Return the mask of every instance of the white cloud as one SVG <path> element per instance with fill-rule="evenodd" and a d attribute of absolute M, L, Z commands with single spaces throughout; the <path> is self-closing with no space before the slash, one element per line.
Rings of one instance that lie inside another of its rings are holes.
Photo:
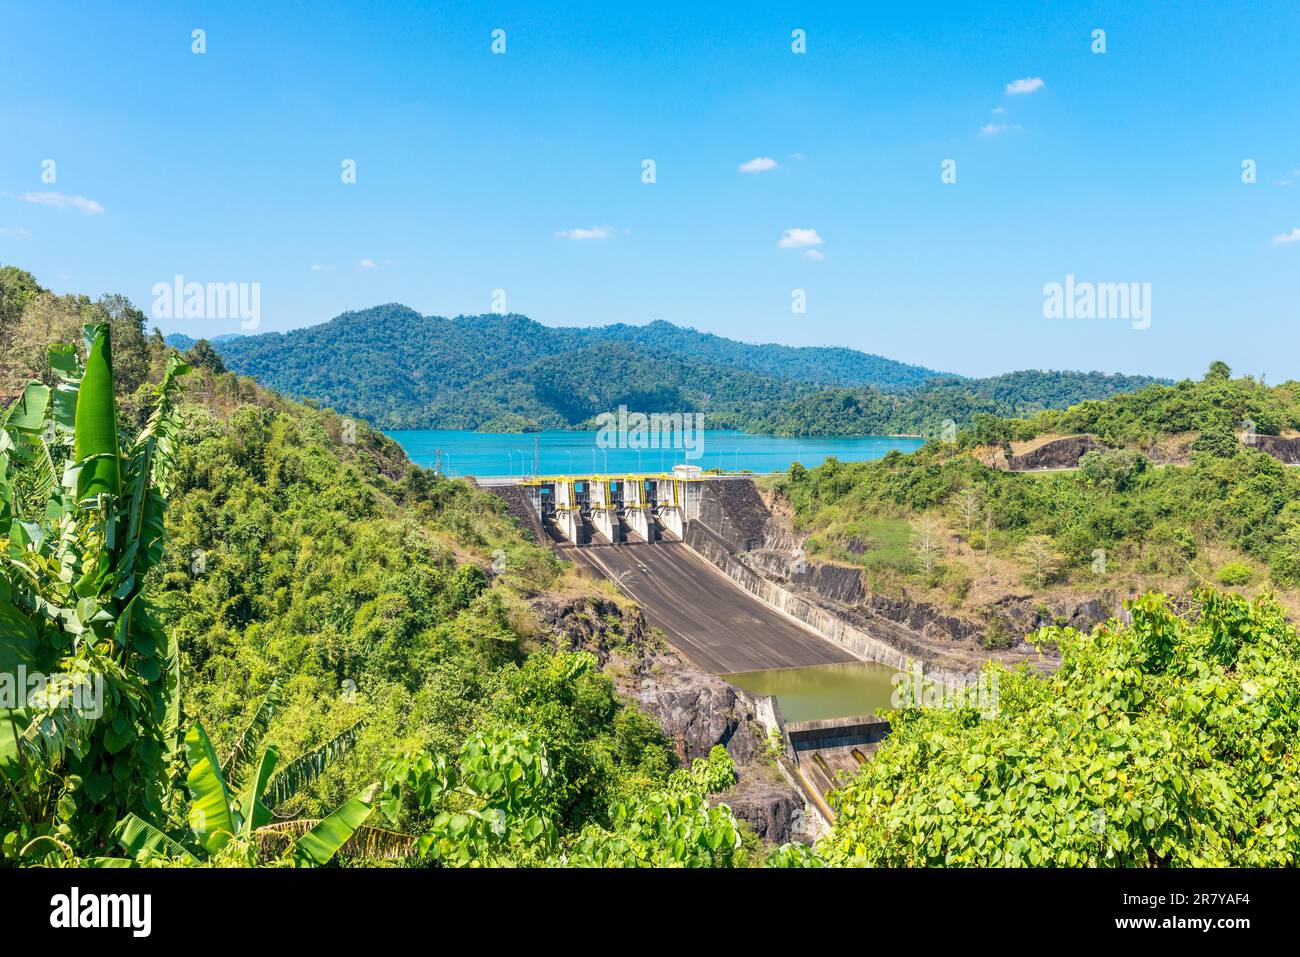
<path fill-rule="evenodd" d="M 775 169 L 779 165 L 777 161 L 769 157 L 758 157 L 741 164 L 737 169 L 743 173 L 759 173 Z"/>
<path fill-rule="evenodd" d="M 793 228 L 784 230 L 783 234 L 777 245 L 782 248 L 801 248 L 821 245 L 823 241 L 815 229 L 807 228 Z"/>
<path fill-rule="evenodd" d="M 46 205 L 58 208 L 75 208 L 92 215 L 105 212 L 105 207 L 96 201 L 77 195 L 72 195 L 55 192 L 26 192 L 19 195 L 19 199 L 25 202 L 41 205 Z"/>
<path fill-rule="evenodd" d="M 1018 131 L 1023 128 L 1018 124 L 1000 124 L 988 123 L 980 128 L 979 135 L 983 137 L 990 137 L 999 135 L 1006 132 Z"/>
<path fill-rule="evenodd" d="M 1032 93 L 1044 87 L 1045 83 L 1041 77 L 1029 77 L 1016 80 L 1006 84 L 1005 92 L 1010 95 L 1020 95 Z"/>
<path fill-rule="evenodd" d="M 1273 244 L 1287 244 L 1300 242 L 1300 227 L 1292 229 L 1288 232 L 1277 234 L 1272 237 Z"/>
<path fill-rule="evenodd" d="M 804 253 L 805 257 L 817 261 L 825 260 L 824 254 L 819 250 L 815 248 L 810 248 Z"/>
<path fill-rule="evenodd" d="M 377 265 L 373 259 L 367 257 L 360 259 L 359 266 L 364 269 L 378 269 Z"/>
<path fill-rule="evenodd" d="M 26 228 L 15 226 L 8 226 L 6 227 L 0 227 L 0 235 L 8 235 L 21 238 L 30 236 L 30 232 Z"/>
<path fill-rule="evenodd" d="M 615 231 L 613 227 L 606 225 L 587 228 L 577 227 L 573 229 L 558 231 L 554 234 L 557 238 L 561 238 L 579 241 L 588 240 L 602 240 L 611 238 Z"/>
<path fill-rule="evenodd" d="M 996 107 L 992 108 L 991 112 L 995 114 L 1001 114 L 1005 113 L 1005 108 L 1001 106 Z"/>
<path fill-rule="evenodd" d="M 309 269 L 314 272 L 332 271 L 334 267 L 330 265 L 316 264 L 312 264 Z"/>

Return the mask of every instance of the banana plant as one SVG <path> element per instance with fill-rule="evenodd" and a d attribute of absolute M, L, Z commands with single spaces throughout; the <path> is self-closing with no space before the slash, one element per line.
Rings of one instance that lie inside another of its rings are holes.
<path fill-rule="evenodd" d="M 161 560 L 166 502 L 178 428 L 179 381 L 189 367 L 172 355 L 146 425 L 133 439 L 118 429 L 109 325 L 85 328 L 85 360 L 72 345 L 52 345 L 49 355 L 58 382 L 52 387 L 32 382 L 0 419 L 0 679 L 42 678 L 40 690 L 0 710 L 0 854 L 12 858 L 17 847 L 37 837 L 103 846 L 125 811 L 161 814 L 165 764 L 179 749 L 179 682 L 176 647 L 150 613 L 141 594 L 147 573 Z"/>
<path fill-rule="evenodd" d="M 193 725 L 183 739 L 188 767 L 185 783 L 190 799 L 186 834 L 169 834 L 138 815 L 129 814 L 119 823 L 114 835 L 133 860 L 153 854 L 191 865 L 211 860 L 235 841 L 249 860 L 272 848 L 280 859 L 298 866 L 323 866 L 356 837 L 358 857 L 401 857 L 414 843 L 414 838 L 365 824 L 371 812 L 370 792 L 355 797 L 321 820 L 301 819 L 272 823 L 273 808 L 316 779 L 330 761 L 347 753 L 354 744 L 360 723 L 352 726 L 323 745 L 295 759 L 276 774 L 279 755 L 274 745 L 258 750 L 283 699 L 280 681 L 276 678 L 265 693 L 248 724 L 224 759 L 219 761 L 216 750 L 200 722 Z M 114 859 L 100 859 L 96 863 L 120 866 Z"/>
<path fill-rule="evenodd" d="M 235 787 L 224 775 L 213 745 L 200 723 L 194 724 L 184 739 L 189 764 L 186 785 L 190 798 L 188 813 L 189 835 L 182 837 L 170 835 L 136 814 L 128 814 L 116 828 L 117 841 L 135 860 L 157 855 L 189 866 L 213 860 L 236 841 L 252 863 L 262 848 L 287 845 L 278 858 L 297 867 L 321 866 L 329 862 L 355 835 L 362 834 L 371 856 L 397 856 L 393 850 L 414 844 L 414 838 L 365 825 L 372 812 L 371 797 L 374 787 L 344 803 L 323 819 L 271 823 L 272 811 L 264 801 L 273 780 L 279 752 L 273 745 L 263 750 L 258 758 L 248 763 L 250 773 L 242 787 Z"/>

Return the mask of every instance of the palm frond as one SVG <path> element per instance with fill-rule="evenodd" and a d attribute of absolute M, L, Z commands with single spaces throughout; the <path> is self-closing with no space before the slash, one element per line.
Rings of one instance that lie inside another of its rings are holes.
<path fill-rule="evenodd" d="M 273 808 L 308 785 L 322 774 L 328 763 L 348 753 L 355 744 L 362 722 L 358 722 L 323 745 L 303 755 L 286 765 L 284 769 L 272 779 L 267 789 L 264 802 L 267 807 Z"/>
<path fill-rule="evenodd" d="M 256 750 L 268 731 L 273 714 L 283 701 L 280 678 L 276 678 L 272 682 L 246 727 L 234 744 L 222 765 L 222 774 L 232 789 L 237 790 L 243 786 L 244 779 L 255 758 Z"/>
<path fill-rule="evenodd" d="M 417 836 L 363 824 L 356 828 L 351 838 L 338 849 L 335 856 L 353 860 L 395 860 L 410 857 L 414 852 Z M 265 826 L 255 832 L 259 853 L 271 856 L 277 856 L 290 848 L 304 835 L 321 822 L 315 819 L 299 819 Z"/>

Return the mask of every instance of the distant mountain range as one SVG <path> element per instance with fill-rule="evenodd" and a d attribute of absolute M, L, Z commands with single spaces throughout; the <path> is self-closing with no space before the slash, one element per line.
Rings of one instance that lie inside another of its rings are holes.
<path fill-rule="evenodd" d="M 1023 406 L 1056 407 L 1136 389 L 1157 379 L 1091 373 L 1020 373 L 989 380 L 971 380 L 845 348 L 748 344 L 660 321 L 639 327 L 622 324 L 591 328 L 550 328 L 520 315 L 429 317 L 396 303 L 340 315 L 329 322 L 284 333 L 221 336 L 211 342 L 229 368 L 289 395 L 309 399 L 386 428 L 433 428 L 517 431 L 577 426 L 622 404 L 635 411 L 705 411 L 710 428 L 743 428 L 787 434 L 901 430 L 899 423 L 929 418 L 916 413 L 916 402 L 938 388 L 955 407 L 1013 415 Z M 170 335 L 167 342 L 185 351 L 196 343 L 190 336 Z"/>

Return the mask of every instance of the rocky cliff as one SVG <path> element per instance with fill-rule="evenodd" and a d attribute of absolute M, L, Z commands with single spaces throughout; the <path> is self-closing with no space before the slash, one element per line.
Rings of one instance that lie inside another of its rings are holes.
<path fill-rule="evenodd" d="M 724 746 L 738 766 L 738 785 L 716 800 L 723 801 L 763 839 L 777 843 L 807 837 L 803 797 L 783 779 L 767 752 L 767 733 L 759 716 L 760 702 L 721 679 L 697 669 L 653 634 L 641 611 L 608 599 L 582 597 L 565 599 L 545 598 L 534 601 L 533 609 L 561 648 L 591 652 L 613 678 L 617 691 L 655 718 L 683 764 L 707 755 L 716 744 Z"/>

